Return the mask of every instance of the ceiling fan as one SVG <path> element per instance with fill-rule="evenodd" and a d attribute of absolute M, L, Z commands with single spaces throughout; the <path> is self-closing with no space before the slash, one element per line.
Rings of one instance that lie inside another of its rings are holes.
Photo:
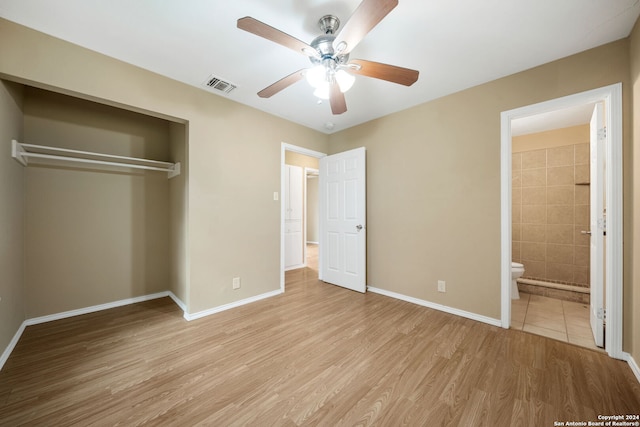
<path fill-rule="evenodd" d="M 315 95 L 330 100 L 331 109 L 334 116 L 347 111 L 344 94 L 351 86 L 355 78 L 352 74 L 370 77 L 408 86 L 412 85 L 418 79 L 419 71 L 381 63 L 359 59 L 349 60 L 349 54 L 356 46 L 380 21 L 398 5 L 398 0 L 363 0 L 340 32 L 336 34 L 340 24 L 339 19 L 332 15 L 323 16 L 318 23 L 324 34 L 316 38 L 309 44 L 249 16 L 238 19 L 237 24 L 238 28 L 277 43 L 309 57 L 313 67 L 299 70 L 285 77 L 257 93 L 261 98 L 268 98 L 306 77 L 310 84 L 316 88 Z"/>

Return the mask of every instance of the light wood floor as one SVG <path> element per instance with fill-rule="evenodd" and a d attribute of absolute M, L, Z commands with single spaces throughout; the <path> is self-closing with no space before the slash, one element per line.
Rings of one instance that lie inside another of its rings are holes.
<path fill-rule="evenodd" d="M 167 298 L 28 327 L 0 374 L 0 426 L 133 425 L 294 426 L 299 425 L 460 426 L 552 426 L 554 421 L 596 421 L 597 415 L 640 414 L 640 387 L 627 364 L 598 352 L 521 331 L 506 330 L 370 293 L 364 295 L 318 282 L 314 271 L 308 268 L 287 272 L 286 294 L 187 323 L 171 300 Z"/>

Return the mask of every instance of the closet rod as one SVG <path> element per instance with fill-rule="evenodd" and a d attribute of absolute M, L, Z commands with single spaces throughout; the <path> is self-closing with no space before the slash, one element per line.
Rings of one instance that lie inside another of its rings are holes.
<path fill-rule="evenodd" d="M 12 157 L 26 167 L 28 163 L 27 158 L 36 158 L 68 161 L 72 162 L 114 166 L 124 167 L 147 170 L 167 172 L 168 178 L 172 178 L 180 174 L 180 163 L 174 163 L 130 157 L 113 155 L 52 147 L 21 143 L 12 139 Z M 27 151 L 28 148 L 39 150 L 62 153 L 86 155 L 108 159 L 124 160 L 121 162 L 103 160 L 89 159 L 78 157 L 72 157 L 53 154 L 34 153 Z M 125 163 L 124 161 L 131 161 L 147 164 Z"/>

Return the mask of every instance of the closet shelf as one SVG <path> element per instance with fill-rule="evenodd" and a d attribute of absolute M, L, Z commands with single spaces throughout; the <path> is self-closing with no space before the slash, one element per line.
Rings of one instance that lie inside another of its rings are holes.
<path fill-rule="evenodd" d="M 180 162 L 174 163 L 115 155 L 68 149 L 21 143 L 12 139 L 12 157 L 24 166 L 28 166 L 28 158 L 36 158 L 54 160 L 59 160 L 72 162 L 123 167 L 147 170 L 167 172 L 169 179 L 181 174 Z"/>

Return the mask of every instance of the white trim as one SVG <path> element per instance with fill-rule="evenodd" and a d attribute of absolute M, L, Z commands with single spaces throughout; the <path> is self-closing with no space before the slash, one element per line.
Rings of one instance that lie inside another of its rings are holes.
<path fill-rule="evenodd" d="M 185 303 L 176 296 L 173 292 L 169 291 L 168 290 L 168 295 L 181 310 L 185 313 L 187 312 L 187 308 Z"/>
<path fill-rule="evenodd" d="M 508 112 L 501 112 L 501 119 L 501 227 L 501 275 L 501 327 L 507 329 L 510 327 L 511 312 L 511 268 L 512 241 L 511 234 L 512 214 L 511 210 L 512 202 L 512 173 L 511 118 Z"/>
<path fill-rule="evenodd" d="M 607 326 L 605 347 L 612 358 L 623 358 L 623 250 L 623 167 L 622 154 L 623 150 L 622 107 L 622 84 L 611 85 L 610 93 L 605 102 L 605 119 L 609 124 L 607 133 L 605 177 L 606 187 L 606 198 L 605 207 L 607 214 L 607 242 L 605 248 L 605 275 L 606 287 L 605 292 L 607 320 Z"/>
<path fill-rule="evenodd" d="M 511 285 L 511 157 L 511 120 L 574 106 L 604 101 L 606 110 L 605 116 L 609 124 L 607 135 L 609 143 L 606 144 L 606 179 L 607 242 L 605 255 L 606 263 L 606 298 L 607 328 L 605 348 L 611 358 L 624 359 L 622 348 L 623 306 L 622 296 L 623 288 L 623 260 L 622 185 L 622 83 L 612 85 L 507 111 L 501 112 L 501 320 L 503 328 L 509 328 L 511 313 L 510 289 Z"/>
<path fill-rule="evenodd" d="M 1 370 L 20 339 L 26 327 L 26 322 L 23 322 L 20 326 L 10 342 L 0 357 L 0 370 Z"/>
<path fill-rule="evenodd" d="M 368 286 L 368 291 L 386 296 L 415 304 L 447 313 L 499 327 L 501 326 L 501 321 L 497 319 L 458 309 L 424 300 L 412 297 L 386 290 Z"/>
<path fill-rule="evenodd" d="M 284 238 L 285 222 L 285 204 L 284 196 L 285 190 L 284 186 L 285 182 L 285 164 L 286 151 L 294 152 L 312 157 L 319 158 L 325 157 L 327 154 L 283 142 L 281 144 L 281 162 L 280 169 L 281 173 L 280 186 L 280 266 L 280 286 L 281 292 L 285 292 L 285 256 L 284 252 L 285 242 Z M 318 260 L 319 268 L 321 265 L 321 257 L 319 254 Z M 322 280 L 321 276 L 318 280 Z"/>
<path fill-rule="evenodd" d="M 623 359 L 626 360 L 635 376 L 638 382 L 640 383 L 640 368 L 633 357 L 628 353 L 624 352 L 623 355 Z"/>
<path fill-rule="evenodd" d="M 227 304 L 202 311 L 191 314 L 184 312 L 184 318 L 189 321 L 195 320 L 204 317 L 224 311 L 235 308 L 261 300 L 282 294 L 284 292 L 279 289 L 277 290 L 262 294 L 252 297 L 237 301 Z"/>
<path fill-rule="evenodd" d="M 30 326 L 76 316 L 100 311 L 123 306 L 170 296 L 168 291 L 163 291 L 163 292 L 126 299 L 98 305 L 83 308 L 54 314 L 25 320 L 26 326 Z"/>

